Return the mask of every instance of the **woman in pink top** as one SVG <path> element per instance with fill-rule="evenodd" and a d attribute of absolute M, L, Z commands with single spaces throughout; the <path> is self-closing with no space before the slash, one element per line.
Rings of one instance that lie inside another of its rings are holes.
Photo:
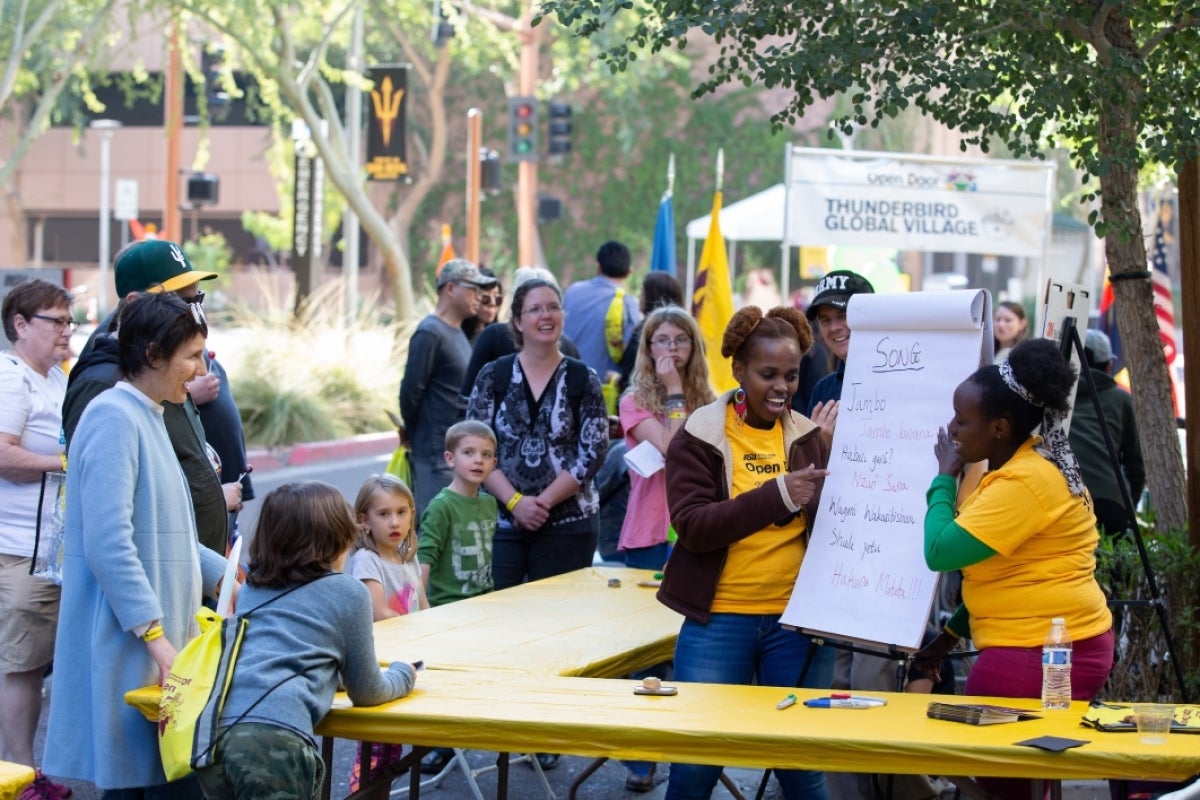
<path fill-rule="evenodd" d="M 655 310 L 647 317 L 638 342 L 637 356 L 628 389 L 619 402 L 619 413 L 627 448 L 631 451 L 642 442 L 648 442 L 661 456 L 692 410 L 714 401 L 715 395 L 709 383 L 707 363 L 699 329 L 690 314 L 678 306 L 664 306 Z M 670 522 L 666 499 L 665 472 L 660 469 L 646 478 L 630 470 L 631 484 L 627 510 L 619 541 L 619 549 L 624 552 L 627 567 L 661 570 L 668 556 L 667 533 Z"/>

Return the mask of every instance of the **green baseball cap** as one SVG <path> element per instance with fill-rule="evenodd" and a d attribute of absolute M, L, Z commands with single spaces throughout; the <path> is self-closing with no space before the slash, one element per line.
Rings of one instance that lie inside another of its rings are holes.
<path fill-rule="evenodd" d="M 179 245 L 165 240 L 147 240 L 130 246 L 117 260 L 114 271 L 117 294 L 122 298 L 133 292 L 175 292 L 203 280 L 218 278 L 218 273 L 196 270 Z"/>

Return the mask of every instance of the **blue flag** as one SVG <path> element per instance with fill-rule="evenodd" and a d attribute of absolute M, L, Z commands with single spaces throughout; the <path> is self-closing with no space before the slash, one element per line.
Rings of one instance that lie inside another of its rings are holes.
<path fill-rule="evenodd" d="M 651 261 L 650 266 L 651 271 L 663 271 L 676 274 L 676 254 L 675 231 L 673 208 L 673 200 L 671 194 L 665 194 L 660 204 L 656 220 Z"/>

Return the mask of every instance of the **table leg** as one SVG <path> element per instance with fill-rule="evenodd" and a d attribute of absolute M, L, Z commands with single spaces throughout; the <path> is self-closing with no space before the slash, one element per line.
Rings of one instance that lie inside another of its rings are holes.
<path fill-rule="evenodd" d="M 507 800 L 509 761 L 509 753 L 498 753 L 497 764 L 497 800 Z"/>
<path fill-rule="evenodd" d="M 332 737 L 322 737 L 322 757 L 325 767 L 325 771 L 321 793 L 321 800 L 331 800 L 332 788 L 332 774 L 334 762 L 334 741 Z"/>
<path fill-rule="evenodd" d="M 599 757 L 590 763 L 571 784 L 568 796 L 568 800 L 575 800 L 577 792 L 581 785 L 605 763 L 606 763 L 609 757 Z"/>

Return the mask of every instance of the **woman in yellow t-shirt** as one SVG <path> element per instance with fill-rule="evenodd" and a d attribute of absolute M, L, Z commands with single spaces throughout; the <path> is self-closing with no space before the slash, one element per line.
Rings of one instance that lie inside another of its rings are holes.
<path fill-rule="evenodd" d="M 980 369 L 956 388 L 953 398 L 954 415 L 934 446 L 940 469 L 928 490 L 924 548 L 927 565 L 937 571 L 963 570 L 963 605 L 947 625 L 948 631 L 918 655 L 923 659 L 941 658 L 958 636 L 970 636 L 981 652 L 965 685 L 966 694 L 1040 698 L 1042 644 L 1054 617 L 1064 617 L 1073 640 L 1072 697 L 1082 701 L 1097 696 L 1113 665 L 1112 618 L 1094 574 L 1098 535 L 1091 501 L 1063 427 L 1075 373 L 1050 339 L 1020 341 L 1006 360 Z M 965 464 L 986 461 L 990 470 L 955 510 L 956 480 Z M 1041 424 L 1042 436 L 1032 433 Z"/>
<path fill-rule="evenodd" d="M 799 310 L 778 307 L 766 313 L 753 306 L 741 309 L 730 319 L 722 342 L 721 355 L 732 360 L 732 372 L 740 387 L 695 410 L 670 442 L 666 458 L 667 500 L 678 540 L 668 560 L 658 599 L 685 617 L 675 649 L 675 676 L 678 681 L 781 686 L 796 687 L 809 649 L 809 637 L 779 626 L 804 555 L 809 525 L 818 503 L 829 453 L 812 421 L 790 409 L 798 385 L 800 356 L 812 345 L 812 331 Z M 673 764 L 666 799 L 709 797 L 721 771 L 721 766 Z M 776 772 L 787 800 L 825 800 L 828 796 L 823 772 L 783 770 Z M 809 668 L 805 685 L 828 687 L 833 653 L 822 647 L 820 668 Z"/>

